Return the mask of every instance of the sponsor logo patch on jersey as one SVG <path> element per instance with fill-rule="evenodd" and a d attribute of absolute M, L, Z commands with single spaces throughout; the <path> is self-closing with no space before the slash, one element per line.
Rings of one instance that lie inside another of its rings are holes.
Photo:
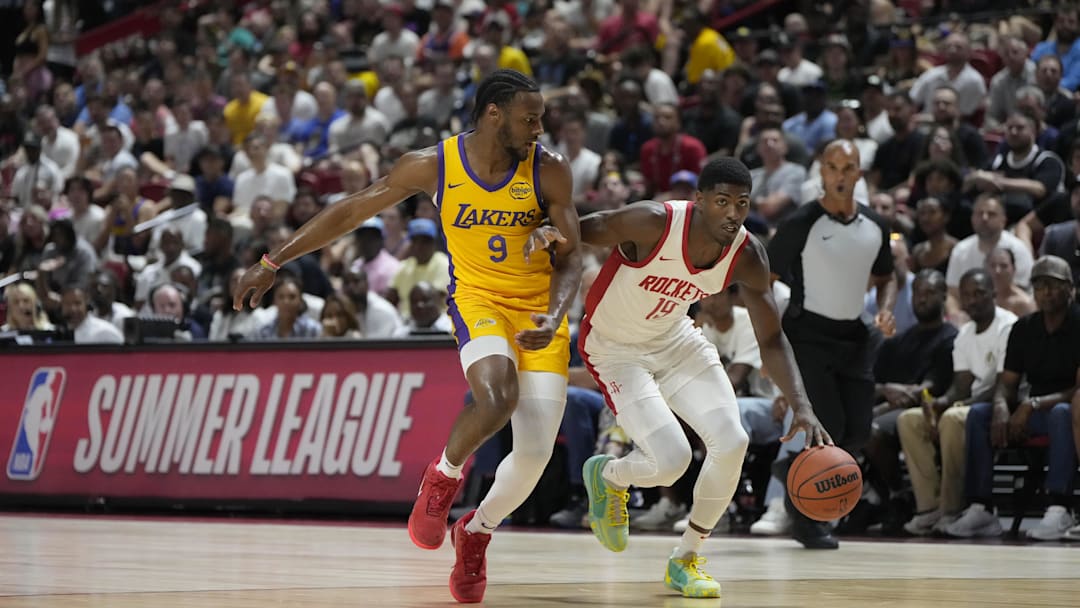
<path fill-rule="evenodd" d="M 509 188 L 509 192 L 512 198 L 519 200 L 524 200 L 533 194 L 533 188 L 528 182 L 514 182 Z"/>

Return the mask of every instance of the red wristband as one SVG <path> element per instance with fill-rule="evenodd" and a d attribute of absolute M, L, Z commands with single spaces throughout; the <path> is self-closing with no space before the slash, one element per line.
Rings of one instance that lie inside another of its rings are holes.
<path fill-rule="evenodd" d="M 278 271 L 280 269 L 280 265 L 276 264 L 270 259 L 268 254 L 264 254 L 260 260 L 260 264 L 265 268 L 274 272 Z"/>

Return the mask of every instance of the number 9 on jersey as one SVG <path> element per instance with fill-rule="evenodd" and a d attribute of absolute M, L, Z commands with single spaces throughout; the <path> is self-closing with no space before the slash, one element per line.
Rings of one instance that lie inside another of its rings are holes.
<path fill-rule="evenodd" d="M 489 248 L 493 254 L 488 258 L 492 261 L 497 263 L 505 260 L 508 254 L 506 240 L 502 235 L 495 235 L 490 238 L 488 244 Z"/>

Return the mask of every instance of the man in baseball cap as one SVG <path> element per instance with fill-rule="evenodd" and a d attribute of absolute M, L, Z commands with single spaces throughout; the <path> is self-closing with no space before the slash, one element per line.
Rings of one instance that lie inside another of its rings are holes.
<path fill-rule="evenodd" d="M 408 319 L 411 312 L 409 308 L 409 295 L 413 287 L 420 282 L 426 282 L 445 293 L 450 281 L 448 255 L 437 250 L 438 227 L 433 220 L 426 218 L 417 218 L 410 221 L 407 226 L 410 255 L 402 263 L 392 281 L 387 295 L 389 300 L 398 306 L 400 313 L 404 319 Z"/>
<path fill-rule="evenodd" d="M 1065 260 L 1057 256 L 1051 255 L 1046 255 L 1041 257 L 1034 263 L 1031 273 L 1031 279 L 1033 286 L 1038 278 L 1042 278 L 1053 279 L 1066 284 L 1071 288 L 1073 284 L 1071 269 Z"/>

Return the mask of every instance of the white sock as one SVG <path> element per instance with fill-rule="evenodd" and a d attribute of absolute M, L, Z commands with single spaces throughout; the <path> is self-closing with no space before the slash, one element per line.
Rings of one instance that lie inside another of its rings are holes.
<path fill-rule="evenodd" d="M 685 559 L 690 553 L 699 554 L 704 542 L 711 534 L 703 534 L 692 528 L 689 525 L 682 535 L 679 545 L 674 554 L 674 556 L 680 559 Z"/>
<path fill-rule="evenodd" d="M 485 515 L 482 509 L 478 508 L 473 517 L 465 527 L 466 531 L 472 534 L 478 533 L 487 534 L 491 534 L 501 522 L 492 522 Z"/>
<path fill-rule="evenodd" d="M 610 485 L 619 490 L 625 490 L 630 486 L 619 479 L 614 466 L 615 460 L 611 460 L 606 463 L 601 473 L 602 478 Z"/>
<path fill-rule="evenodd" d="M 462 476 L 463 465 L 457 465 L 451 464 L 447 458 L 445 449 L 436 467 L 438 471 L 447 477 L 453 479 L 460 479 Z"/>

